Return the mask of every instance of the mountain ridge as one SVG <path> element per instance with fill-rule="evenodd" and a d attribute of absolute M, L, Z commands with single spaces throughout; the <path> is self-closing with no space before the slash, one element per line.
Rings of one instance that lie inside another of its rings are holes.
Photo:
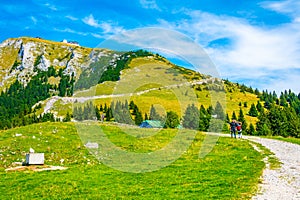
<path fill-rule="evenodd" d="M 72 105 L 67 104 L 60 98 L 52 104 L 48 103 L 52 96 L 69 97 L 73 96 L 74 92 L 84 90 L 91 96 L 103 97 L 99 99 L 91 98 L 96 102 L 88 109 L 98 109 L 102 106 L 109 106 L 119 99 L 114 99 L 119 95 L 111 96 L 104 96 L 108 94 L 129 94 L 129 100 L 133 100 L 140 109 L 139 112 L 149 116 L 149 108 L 157 102 L 165 108 L 162 112 L 176 111 L 182 118 L 185 108 L 191 104 L 190 99 L 195 98 L 194 104 L 206 111 L 210 117 L 227 115 L 225 121 L 229 123 L 230 117 L 243 122 L 243 130 L 249 134 L 294 136 L 299 138 L 300 126 L 300 95 L 285 91 L 278 96 L 267 91 L 260 92 L 244 85 L 212 77 L 174 64 L 158 54 L 141 50 L 121 52 L 105 49 L 94 49 L 81 47 L 76 44 L 67 44 L 60 42 L 45 41 L 38 38 L 23 38 L 19 39 L 8 39 L 0 45 L 0 89 L 1 93 L 0 100 L 0 122 L 1 128 L 6 128 L 49 120 L 53 121 L 58 116 L 60 121 L 65 117 L 70 120 L 72 113 Z M 178 103 L 178 98 L 172 89 L 177 89 L 181 100 L 185 99 L 182 107 Z M 223 117 L 218 119 L 220 127 L 224 122 Z M 214 115 L 214 109 L 218 107 L 219 115 Z M 281 127 L 282 122 L 292 124 Z M 197 85 L 197 80 L 207 80 L 202 82 Z M 225 123 L 223 130 L 228 131 Z M 164 86 L 175 85 L 174 88 Z M 216 106 L 221 102 L 223 106 Z M 123 103 L 122 107 L 128 107 Z M 86 95 L 84 91 L 81 95 Z M 279 116 L 275 120 L 274 116 Z M 106 119 L 110 121 L 111 117 Z"/>
<path fill-rule="evenodd" d="M 103 57 L 109 57 L 110 59 L 118 57 L 112 50 L 96 48 L 82 47 L 78 45 L 64 42 L 58 42 L 35 38 L 22 37 L 18 38 L 11 38 L 4 41 L 0 44 L 0 85 L 1 89 L 6 86 L 10 85 L 15 79 L 26 84 L 29 80 L 28 77 L 35 75 L 36 70 L 46 71 L 52 65 L 56 70 L 62 68 L 64 74 L 71 75 L 73 72 L 77 80 L 84 69 L 87 69 L 93 61 L 97 61 Z"/>

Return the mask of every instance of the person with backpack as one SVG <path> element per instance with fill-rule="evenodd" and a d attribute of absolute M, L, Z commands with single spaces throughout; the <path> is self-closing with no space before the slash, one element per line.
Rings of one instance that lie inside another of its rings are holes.
<path fill-rule="evenodd" d="M 236 120 L 231 120 L 233 121 L 228 124 L 230 124 L 230 128 L 231 138 L 234 138 L 232 137 L 236 138 L 236 134 L 238 123 L 237 124 Z"/>
<path fill-rule="evenodd" d="M 242 122 L 238 122 L 237 129 L 238 134 L 238 138 L 242 138 Z"/>

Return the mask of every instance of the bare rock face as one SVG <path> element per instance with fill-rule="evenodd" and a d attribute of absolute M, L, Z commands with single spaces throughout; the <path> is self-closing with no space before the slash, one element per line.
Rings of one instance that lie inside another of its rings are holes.
<path fill-rule="evenodd" d="M 51 65 L 50 59 L 49 61 L 44 55 L 42 55 L 39 62 L 40 62 L 37 66 L 37 68 L 43 71 L 47 71 L 48 69 Z"/>
<path fill-rule="evenodd" d="M 21 82 L 25 84 L 29 81 L 32 76 L 36 74 L 37 69 L 43 71 L 47 71 L 50 66 L 52 66 L 56 69 L 63 69 L 63 73 L 71 75 L 72 73 L 78 79 L 83 68 L 87 68 L 93 60 L 98 60 L 99 54 L 91 54 L 92 50 L 93 49 L 81 47 L 77 45 L 59 42 L 55 42 L 34 38 L 19 38 L 15 39 L 7 39 L 0 44 L 0 86 L 8 85 L 13 81 L 17 79 Z"/>
<path fill-rule="evenodd" d="M 34 55 L 34 51 L 36 46 L 35 43 L 31 42 L 27 42 L 29 43 L 22 43 L 21 49 L 19 49 L 19 52 L 23 52 L 21 57 L 22 61 L 21 65 L 22 69 L 24 69 L 31 70 L 31 69 L 34 64 L 35 57 Z"/>
<path fill-rule="evenodd" d="M 93 48 L 82 47 L 77 44 L 62 42 L 49 41 L 37 38 L 20 37 L 22 38 L 8 39 L 0 43 L 0 92 L 4 90 L 17 80 L 25 86 L 29 83 L 32 78 L 42 71 L 48 71 L 49 67 L 53 67 L 58 73 L 61 69 L 64 75 L 74 76 L 76 83 L 80 82 L 78 88 L 87 88 L 94 84 L 97 84 L 100 76 L 98 72 L 102 72 L 109 66 L 116 67 L 116 63 L 122 54 L 122 52 L 118 52 L 106 49 Z M 93 79 L 93 81 L 84 81 L 89 78 Z"/>

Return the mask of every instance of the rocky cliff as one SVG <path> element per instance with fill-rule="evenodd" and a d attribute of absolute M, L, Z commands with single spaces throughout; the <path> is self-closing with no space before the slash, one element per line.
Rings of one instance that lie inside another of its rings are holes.
<path fill-rule="evenodd" d="M 78 45 L 64 42 L 59 42 L 49 41 L 38 38 L 31 38 L 23 37 L 21 38 L 7 39 L 0 44 L 0 90 L 2 90 L 8 86 L 17 79 L 21 82 L 25 84 L 39 71 L 47 71 L 50 66 L 52 66 L 57 70 L 62 69 L 64 74 L 70 74 L 70 76 L 73 72 L 77 80 L 83 72 L 87 74 L 92 71 L 92 67 L 96 67 L 90 64 L 102 61 L 101 67 L 104 67 L 114 60 L 120 55 L 116 52 L 105 49 L 95 49 L 83 47 Z"/>

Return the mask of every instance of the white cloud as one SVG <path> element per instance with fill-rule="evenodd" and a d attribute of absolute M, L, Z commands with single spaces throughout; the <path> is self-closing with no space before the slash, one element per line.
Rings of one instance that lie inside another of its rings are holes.
<path fill-rule="evenodd" d="M 259 82 L 260 78 L 264 78 L 268 77 L 268 73 L 277 70 L 300 69 L 300 24 L 294 20 L 290 23 L 271 27 L 271 28 L 252 25 L 244 19 L 228 16 L 216 15 L 199 11 L 187 10 L 183 11 L 190 17 L 172 23 L 162 20 L 159 21 L 162 27 L 168 27 L 183 32 L 190 36 L 198 43 L 202 45 L 212 60 L 216 65 L 220 73 L 223 77 L 227 77 L 232 80 L 251 79 Z M 228 45 L 223 47 L 217 47 L 209 46 L 210 42 L 222 38 L 228 38 L 232 42 Z M 261 82 L 266 87 L 274 82 L 269 83 L 261 80 Z M 290 88 L 295 88 L 295 82 L 289 82 Z M 274 87 L 280 87 L 280 84 L 274 84 Z M 300 74 L 293 74 L 296 76 L 300 79 Z M 297 80 L 296 78 L 290 79 L 286 77 L 289 80 Z M 274 76 L 280 76 L 280 74 L 274 74 Z"/>
<path fill-rule="evenodd" d="M 123 28 L 118 26 L 116 26 L 110 23 L 106 22 L 101 22 L 103 23 L 99 24 L 100 28 L 102 29 L 104 33 L 117 33 L 123 31 Z"/>
<path fill-rule="evenodd" d="M 53 11 L 57 11 L 58 10 L 57 7 L 48 3 L 44 4 L 45 6 Z"/>
<path fill-rule="evenodd" d="M 100 22 L 94 18 L 94 17 L 91 13 L 90 15 L 84 18 L 83 19 L 82 21 L 86 24 L 93 27 L 102 29 L 104 35 L 105 34 L 115 34 L 123 31 L 124 29 L 121 27 L 114 24 L 110 22 L 106 22 L 104 21 Z"/>
<path fill-rule="evenodd" d="M 68 15 L 65 17 L 73 21 L 77 21 L 79 19 L 70 15 Z"/>
<path fill-rule="evenodd" d="M 186 36 L 178 32 L 167 29 L 159 28 L 152 28 L 147 28 L 130 30 L 114 36 L 103 42 L 99 47 L 112 49 L 122 51 L 127 51 L 139 49 L 146 49 L 161 53 L 170 57 L 170 55 L 181 58 L 194 66 L 196 70 L 206 74 L 210 74 L 217 77 L 219 76 L 214 65 L 200 46 L 192 40 Z"/>
<path fill-rule="evenodd" d="M 294 17 L 298 16 L 299 18 L 300 12 L 300 1 L 296 0 L 286 0 L 284 1 L 265 1 L 260 4 L 263 8 L 272 10 L 279 13 L 287 14 Z"/>
<path fill-rule="evenodd" d="M 71 33 L 85 36 L 89 35 L 89 33 L 82 32 L 73 30 L 73 29 L 68 28 L 62 29 L 54 28 L 55 31 L 67 33 Z"/>
<path fill-rule="evenodd" d="M 96 38 L 102 39 L 107 38 L 105 37 L 107 36 L 96 33 L 91 33 L 92 36 Z"/>
<path fill-rule="evenodd" d="M 34 24 L 35 26 L 37 23 L 37 19 L 33 16 L 30 17 L 30 18 Z"/>
<path fill-rule="evenodd" d="M 98 20 L 95 19 L 91 13 L 90 15 L 84 18 L 83 19 L 82 21 L 86 24 L 93 27 L 98 28 L 100 27 L 100 23 L 99 25 Z"/>
<path fill-rule="evenodd" d="M 300 82 L 299 81 L 299 72 L 297 73 L 290 71 L 286 70 L 288 71 L 283 71 L 279 74 L 276 75 L 280 78 L 276 78 L 270 79 L 268 83 L 263 85 L 266 90 L 267 88 L 269 92 L 275 90 L 277 94 L 280 94 L 282 91 L 290 89 L 295 92 L 298 93 L 300 92 L 300 85 L 296 83 Z"/>
<path fill-rule="evenodd" d="M 154 9 L 160 11 L 162 10 L 158 7 L 158 6 L 155 0 L 140 0 L 140 3 L 143 8 L 148 9 Z"/>

